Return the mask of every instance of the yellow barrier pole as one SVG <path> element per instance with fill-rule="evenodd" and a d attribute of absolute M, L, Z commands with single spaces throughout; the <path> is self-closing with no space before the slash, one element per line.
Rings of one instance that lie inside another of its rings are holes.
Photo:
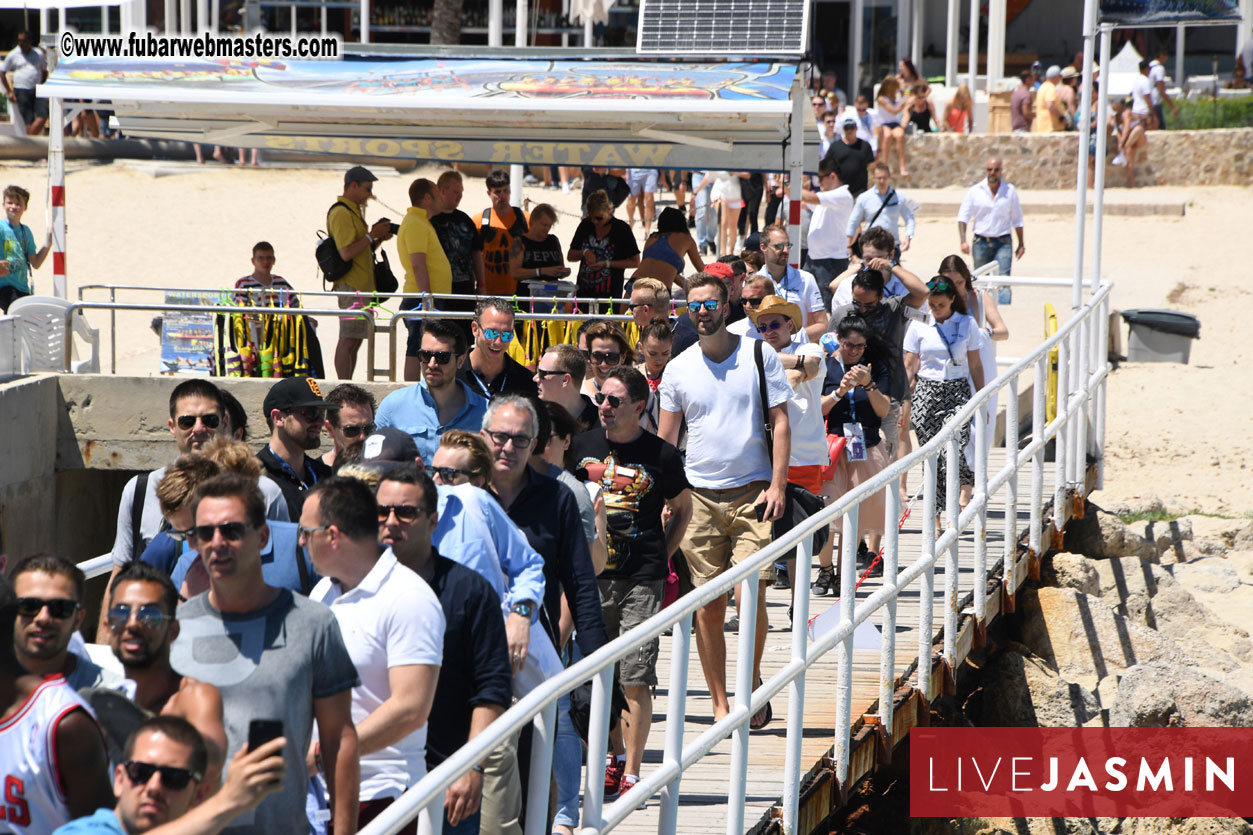
<path fill-rule="evenodd" d="M 1057 415 L 1058 399 L 1058 350 L 1056 347 L 1049 351 L 1047 369 L 1046 396 L 1046 424 L 1052 421 Z M 1058 331 L 1058 320 L 1054 305 L 1046 302 L 1044 306 L 1044 336 L 1046 340 Z"/>

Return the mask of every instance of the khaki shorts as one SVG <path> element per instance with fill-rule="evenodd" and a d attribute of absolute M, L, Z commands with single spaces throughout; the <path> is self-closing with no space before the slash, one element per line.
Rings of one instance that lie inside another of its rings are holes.
<path fill-rule="evenodd" d="M 690 571 L 693 585 L 698 587 L 712 580 L 732 566 L 742 562 L 770 543 L 772 523 L 757 521 L 755 501 L 769 485 L 764 481 L 757 481 L 742 487 L 721 490 L 702 488 L 691 488 L 693 513 L 684 537 L 682 549 Z M 767 563 L 760 571 L 759 579 L 769 581 L 773 579 L 773 567 Z"/>
<path fill-rule="evenodd" d="M 373 320 L 360 316 L 346 316 L 340 318 L 339 339 L 367 339 L 373 324 Z M 370 294 L 364 293 L 358 297 L 350 296 L 338 296 L 337 301 L 340 309 L 359 308 L 370 302 Z M 358 289 L 343 281 L 338 281 L 333 284 L 333 290 L 337 292 L 354 292 Z"/>
<path fill-rule="evenodd" d="M 613 639 L 637 626 L 661 610 L 664 580 L 638 581 L 627 578 L 603 578 L 598 580 L 602 603 L 602 614 L 609 639 Z M 639 647 L 637 652 L 618 661 L 618 672 L 620 683 L 625 686 L 640 686 L 653 687 L 657 685 L 656 666 L 660 640 L 654 639 L 647 644 Z"/>

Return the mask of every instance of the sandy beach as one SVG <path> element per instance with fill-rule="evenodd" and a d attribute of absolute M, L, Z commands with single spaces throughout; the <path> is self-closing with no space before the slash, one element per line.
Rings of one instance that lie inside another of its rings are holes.
<path fill-rule="evenodd" d="M 1235 518 L 1253 515 L 1253 394 L 1241 384 L 1253 355 L 1244 327 L 1253 303 L 1253 291 L 1244 286 L 1253 191 L 1231 187 L 1110 190 L 1110 200 L 1187 203 L 1185 216 L 1106 216 L 1102 275 L 1116 282 L 1114 308 L 1167 308 L 1194 313 L 1202 322 L 1201 339 L 1193 345 L 1190 364 L 1121 364 L 1111 377 L 1108 404 L 1106 485 L 1093 499 L 1099 503 L 1134 501 L 1151 493 L 1209 513 Z M 273 243 L 278 259 L 275 270 L 304 292 L 321 289 L 312 253 L 326 211 L 341 190 L 343 166 L 243 169 L 236 166 L 120 161 L 110 164 L 71 162 L 66 173 L 69 296 L 75 299 L 84 285 L 123 284 L 206 290 L 225 288 L 250 271 L 250 247 L 261 239 Z M 1025 193 L 1027 254 L 1013 269 L 1017 275 L 1066 277 L 1073 272 L 1074 215 L 1031 213 L 1032 200 L 1054 203 L 1074 198 L 1065 192 Z M 959 202 L 963 189 L 911 192 L 906 182 L 895 185 L 923 205 L 914 246 L 904 259 L 907 267 L 928 279 L 944 256 L 959 250 L 953 214 L 926 206 Z M 1001 357 L 1021 357 L 1043 337 L 1043 303 L 1052 302 L 1064 322 L 1070 308 L 1070 289 L 1017 288 L 1012 305 L 1002 309 L 1012 338 L 998 347 Z M 159 374 L 159 340 L 149 327 L 157 311 L 117 315 L 117 373 L 145 376 Z M 41 244 L 47 224 L 47 168 L 41 163 L 0 166 L 0 178 L 29 188 L 33 197 L 25 219 Z M 402 218 L 412 177 L 438 175 L 432 167 L 402 177 L 381 169 L 369 218 Z M 527 198 L 553 204 L 563 213 L 553 232 L 565 244 L 577 225 L 578 195 L 528 186 Z M 475 216 L 488 204 L 482 180 L 468 179 L 461 209 Z M 87 319 L 101 330 L 102 368 L 109 369 L 111 335 L 108 314 L 94 310 Z M 118 301 L 161 303 L 162 293 L 119 292 Z M 51 292 L 51 258 L 35 276 L 36 293 Z M 328 318 L 319 329 L 329 361 L 337 325 Z M 108 293 L 94 290 L 86 298 L 107 301 Z M 394 269 L 400 272 L 393 244 L 387 244 Z M 365 379 L 363 350 L 356 375 Z"/>

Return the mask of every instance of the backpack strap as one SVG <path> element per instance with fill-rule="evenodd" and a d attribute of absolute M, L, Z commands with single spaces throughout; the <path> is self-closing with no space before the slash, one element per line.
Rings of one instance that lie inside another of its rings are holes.
<path fill-rule="evenodd" d="M 144 506 L 146 502 L 146 493 L 150 475 L 150 472 L 142 472 L 136 479 L 135 491 L 132 499 L 131 518 L 132 550 L 131 561 L 138 560 L 143 551 L 144 543 L 141 531 L 141 525 Z"/>
<path fill-rule="evenodd" d="M 492 211 L 490 207 L 483 211 L 481 218 L 480 228 L 483 229 L 490 228 L 491 224 L 490 223 Z"/>

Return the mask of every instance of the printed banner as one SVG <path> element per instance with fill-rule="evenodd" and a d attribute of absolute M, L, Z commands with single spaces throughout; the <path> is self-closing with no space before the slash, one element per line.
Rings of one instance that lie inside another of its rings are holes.
<path fill-rule="evenodd" d="M 917 728 L 910 732 L 910 814 L 914 817 L 1240 817 L 1253 815 L 1253 728 Z"/>
<path fill-rule="evenodd" d="M 1241 19 L 1236 0 L 1101 0 L 1100 17 L 1102 22 L 1132 26 L 1137 25 L 1229 21 L 1237 24 Z"/>
<path fill-rule="evenodd" d="M 162 315 L 160 372 L 164 374 L 188 374 L 211 375 L 213 370 L 214 314 L 210 313 L 167 312 Z M 198 305 L 213 306 L 223 303 L 223 292 L 187 291 L 167 291 L 165 301 L 172 305 Z"/>

